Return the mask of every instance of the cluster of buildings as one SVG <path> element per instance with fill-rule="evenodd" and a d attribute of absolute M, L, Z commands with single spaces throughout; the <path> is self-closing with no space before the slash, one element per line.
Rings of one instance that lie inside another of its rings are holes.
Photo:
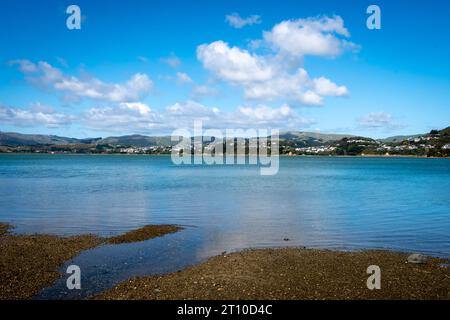
<path fill-rule="evenodd" d="M 331 153 L 335 151 L 336 149 L 336 147 L 326 145 L 328 146 L 317 146 L 309 147 L 295 148 L 296 153 L 297 152 L 311 154 Z"/>
<path fill-rule="evenodd" d="M 160 146 L 150 146 L 148 147 L 133 147 L 119 148 L 116 150 L 109 150 L 112 152 L 117 152 L 125 154 L 138 154 L 159 153 L 165 153 L 170 152 L 171 148 L 170 147 Z"/>

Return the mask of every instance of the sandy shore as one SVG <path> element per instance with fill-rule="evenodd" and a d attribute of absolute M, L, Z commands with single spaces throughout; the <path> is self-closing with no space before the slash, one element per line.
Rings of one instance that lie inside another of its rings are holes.
<path fill-rule="evenodd" d="M 57 269 L 65 262 L 81 252 L 104 243 L 121 243 L 141 241 L 157 237 L 169 233 L 179 231 L 179 227 L 168 225 L 151 225 L 132 231 L 120 236 L 105 239 L 91 235 L 84 235 L 69 237 L 63 237 L 51 235 L 16 235 L 8 232 L 11 226 L 0 222 L 0 300 L 9 299 L 30 299 L 41 289 L 50 285 L 61 276 Z"/>
<path fill-rule="evenodd" d="M 321 250 L 291 249 L 269 249 L 251 250 L 214 257 L 202 264 L 194 266 L 182 271 L 165 275 L 135 278 L 124 282 L 95 298 L 100 299 L 450 299 L 450 268 L 438 265 L 446 261 L 430 257 L 425 264 L 406 264 L 407 254 L 382 251 L 340 252 Z M 367 276 L 366 271 L 369 265 L 378 265 L 381 269 L 381 289 L 371 291 L 366 287 Z"/>

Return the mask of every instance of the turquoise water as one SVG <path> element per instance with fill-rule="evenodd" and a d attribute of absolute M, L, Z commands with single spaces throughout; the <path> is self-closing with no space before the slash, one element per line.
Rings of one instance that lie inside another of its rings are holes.
<path fill-rule="evenodd" d="M 104 246 L 83 253 L 73 261 L 81 265 L 86 279 L 90 279 L 81 295 L 97 292 L 123 279 L 135 275 L 172 271 L 222 252 L 251 247 L 286 246 L 300 246 L 346 250 L 372 248 L 412 251 L 450 258 L 450 159 L 382 158 L 281 157 L 279 174 L 272 176 L 261 176 L 256 166 L 174 166 L 168 156 L 136 156 L 44 155 L 0 155 L 0 221 L 13 223 L 18 233 L 50 233 L 64 235 L 91 233 L 107 236 L 121 233 L 147 224 L 170 223 L 184 226 L 185 230 L 176 234 L 136 244 L 117 246 Z M 44 297 L 65 296 L 60 284 L 42 293 Z"/>

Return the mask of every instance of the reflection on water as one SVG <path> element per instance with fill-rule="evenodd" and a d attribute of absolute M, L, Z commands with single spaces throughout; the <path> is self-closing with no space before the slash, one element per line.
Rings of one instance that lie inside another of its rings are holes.
<path fill-rule="evenodd" d="M 107 245 L 84 252 L 72 262 L 81 265 L 83 280 L 82 295 L 98 291 L 130 276 L 173 271 L 221 252 L 250 247 L 285 246 L 302 246 L 344 249 L 383 248 L 406 251 L 416 251 L 450 258 L 450 159 L 364 158 L 303 157 L 281 159 L 279 173 L 274 176 L 260 176 L 258 167 L 251 166 L 174 166 L 169 157 L 127 156 L 16 155 L 0 155 L 0 220 L 16 225 L 19 233 L 52 233 L 66 235 L 84 233 L 93 233 L 105 236 L 118 234 L 147 224 L 172 223 L 187 227 L 182 232 L 140 243 L 115 246 Z M 54 287 L 43 292 L 42 297 L 56 296 L 65 297 L 62 281 Z"/>

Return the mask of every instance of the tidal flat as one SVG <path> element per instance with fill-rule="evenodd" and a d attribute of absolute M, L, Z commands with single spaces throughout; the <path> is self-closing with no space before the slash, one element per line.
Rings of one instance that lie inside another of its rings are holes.
<path fill-rule="evenodd" d="M 50 285 L 62 275 L 57 270 L 65 262 L 83 251 L 96 247 L 104 243 L 119 243 L 146 240 L 179 230 L 178 226 L 162 225 L 151 225 L 140 228 L 124 235 L 110 238 L 104 238 L 93 235 L 83 235 L 63 237 L 54 235 L 36 234 L 27 235 L 10 233 L 11 225 L 0 222 L 0 300 L 32 299 L 42 288 Z"/>
<path fill-rule="evenodd" d="M 212 299 L 216 300 L 271 299 L 450 299 L 450 260 L 428 256 L 423 264 L 408 263 L 408 254 L 398 252 L 375 250 L 353 251 L 340 251 L 298 248 L 266 248 L 264 249 L 249 249 L 231 253 L 224 252 L 203 262 L 178 271 L 164 274 L 130 278 L 105 291 L 90 298 L 104 300 L 114 299 L 125 300 L 155 300 Z M 0 299 L 32 299 L 38 291 L 48 286 L 62 275 L 57 270 L 65 261 L 85 250 L 107 243 L 128 243 L 134 240 L 138 241 L 147 240 L 178 231 L 181 227 L 166 225 L 146 226 L 117 237 L 109 239 L 88 235 L 64 237 L 49 235 L 16 235 L 9 232 L 10 225 L 0 223 Z M 381 267 L 381 289 L 369 290 L 367 286 L 367 268 L 370 264 Z"/>

